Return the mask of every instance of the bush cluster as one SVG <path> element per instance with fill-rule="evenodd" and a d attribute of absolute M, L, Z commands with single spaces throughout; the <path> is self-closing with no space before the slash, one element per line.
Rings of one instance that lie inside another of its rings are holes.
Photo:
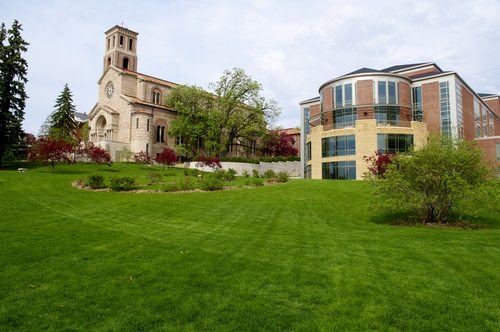
<path fill-rule="evenodd" d="M 222 190 L 224 185 L 223 173 L 221 172 L 213 172 L 215 173 L 210 173 L 205 175 L 202 179 L 200 183 L 201 189 L 208 191 L 211 191 Z"/>
<path fill-rule="evenodd" d="M 100 189 L 105 187 L 105 183 L 104 178 L 102 175 L 94 174 L 93 175 L 89 175 L 88 179 L 85 182 L 86 186 L 90 187 L 92 189 Z"/>
<path fill-rule="evenodd" d="M 114 177 L 109 179 L 109 187 L 114 191 L 126 191 L 131 190 L 135 182 L 134 178 L 128 177 Z"/>

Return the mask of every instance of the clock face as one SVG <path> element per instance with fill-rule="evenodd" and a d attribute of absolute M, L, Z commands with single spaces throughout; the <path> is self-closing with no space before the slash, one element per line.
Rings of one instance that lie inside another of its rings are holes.
<path fill-rule="evenodd" d="M 108 82 L 105 88 L 105 91 L 108 98 L 111 98 L 113 94 L 114 90 L 114 87 L 112 82 L 110 82 L 112 81 Z"/>

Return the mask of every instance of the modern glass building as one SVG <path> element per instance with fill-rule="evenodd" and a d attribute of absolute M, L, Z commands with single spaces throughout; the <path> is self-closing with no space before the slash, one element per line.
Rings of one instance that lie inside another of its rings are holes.
<path fill-rule="evenodd" d="M 500 96 L 479 94 L 473 91 L 456 72 L 444 71 L 434 63 L 420 63 L 416 64 L 399 65 L 379 70 L 363 68 L 326 82 L 319 87 L 319 96 L 300 102 L 303 145 L 301 153 L 304 169 L 304 177 L 316 179 L 362 179 L 368 168 L 364 158 L 380 151 L 392 153 L 405 152 L 413 148 L 418 148 L 425 143 L 429 133 L 435 133 L 468 139 L 476 139 L 488 158 L 496 161 L 496 144 L 500 142 Z M 495 148 L 490 152 L 488 147 L 493 144 Z"/>

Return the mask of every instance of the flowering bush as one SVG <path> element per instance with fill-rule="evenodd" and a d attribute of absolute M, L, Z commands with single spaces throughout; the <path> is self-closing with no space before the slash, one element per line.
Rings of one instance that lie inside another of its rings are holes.
<path fill-rule="evenodd" d="M 171 149 L 167 148 L 164 148 L 162 152 L 156 156 L 155 161 L 165 166 L 172 166 L 176 164 L 177 160 L 177 156 L 175 152 Z"/>
<path fill-rule="evenodd" d="M 110 164 L 111 162 L 111 157 L 109 153 L 100 147 L 91 145 L 91 146 L 86 149 L 86 153 L 89 159 L 93 162 L 98 164 L 102 163 L 106 163 Z"/>
<path fill-rule="evenodd" d="M 151 163 L 151 159 L 150 155 L 143 151 L 140 152 L 135 154 L 134 157 L 134 161 L 137 163 L 145 164 L 149 164 Z"/>
<path fill-rule="evenodd" d="M 28 159 L 31 161 L 39 161 L 45 164 L 50 164 L 52 168 L 52 172 L 54 172 L 55 164 L 63 162 L 70 163 L 72 162 L 71 155 L 73 151 L 73 145 L 61 139 L 55 139 L 48 137 L 41 137 L 34 142 L 33 142 L 28 155 Z"/>
<path fill-rule="evenodd" d="M 197 162 L 197 167 L 207 166 L 213 169 L 218 169 L 222 168 L 221 164 L 220 163 L 220 159 L 216 157 L 199 156 L 197 159 L 198 163 Z"/>
<path fill-rule="evenodd" d="M 384 178 L 385 173 L 389 164 L 393 161 L 394 154 L 378 151 L 372 156 L 365 156 L 364 159 L 368 165 L 369 174 L 378 178 Z"/>

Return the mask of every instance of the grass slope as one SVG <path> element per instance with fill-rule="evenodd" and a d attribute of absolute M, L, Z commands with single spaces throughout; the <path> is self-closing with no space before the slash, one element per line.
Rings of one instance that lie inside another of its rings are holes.
<path fill-rule="evenodd" d="M 500 331 L 500 215 L 483 216 L 492 225 L 481 230 L 433 229 L 421 227 L 396 227 L 372 222 L 373 214 L 369 208 L 370 188 L 364 182 L 322 181 L 293 181 L 284 185 L 208 193 L 141 194 L 83 191 L 70 187 L 71 180 L 85 177 L 89 171 L 115 175 L 137 175 L 145 172 L 140 166 L 117 164 L 112 167 L 85 165 L 57 166 L 55 175 L 46 167 L 22 173 L 0 170 L 0 330 L 233 330 L 244 331 L 267 330 L 431 330 Z"/>

